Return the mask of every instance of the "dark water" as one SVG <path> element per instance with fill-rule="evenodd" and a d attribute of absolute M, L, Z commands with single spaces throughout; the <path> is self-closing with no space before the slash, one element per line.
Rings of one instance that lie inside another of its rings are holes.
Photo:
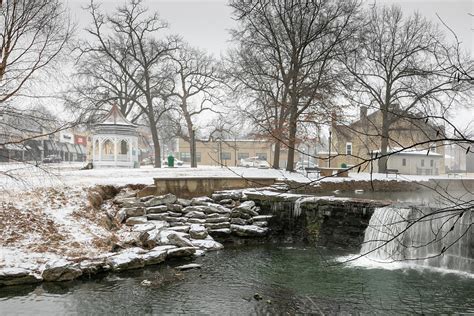
<path fill-rule="evenodd" d="M 34 314 L 39 315 L 155 315 L 176 314 L 209 315 L 287 314 L 313 313 L 318 314 L 405 314 L 474 313 L 474 279 L 454 274 L 444 274 L 427 271 L 366 269 L 336 265 L 334 261 L 340 254 L 323 250 L 281 246 L 266 245 L 261 246 L 230 248 L 195 259 L 203 265 L 202 269 L 183 272 L 184 278 L 160 287 L 146 287 L 139 284 L 145 279 L 152 280 L 166 268 L 162 266 L 118 274 L 108 274 L 96 279 L 35 286 L 0 288 L 0 315 Z M 263 298 L 258 301 L 253 298 L 256 292 Z"/>

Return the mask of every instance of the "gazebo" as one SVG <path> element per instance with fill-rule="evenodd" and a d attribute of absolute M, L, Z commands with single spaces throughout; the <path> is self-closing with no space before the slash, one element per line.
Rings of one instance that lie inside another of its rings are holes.
<path fill-rule="evenodd" d="M 138 158 L 138 137 L 137 126 L 126 119 L 117 106 L 113 105 L 111 110 L 102 122 L 95 125 L 92 134 L 92 158 L 93 168 L 113 167 L 134 168 L 139 167 Z"/>

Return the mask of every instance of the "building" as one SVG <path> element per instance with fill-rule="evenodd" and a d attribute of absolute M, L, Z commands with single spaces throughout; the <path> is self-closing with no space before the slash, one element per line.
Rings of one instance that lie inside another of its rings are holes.
<path fill-rule="evenodd" d="M 414 174 L 433 175 L 445 173 L 444 150 L 444 143 L 431 141 L 435 139 L 439 133 L 444 134 L 444 128 L 427 122 L 414 114 L 411 118 L 404 117 L 397 120 L 391 127 L 388 151 L 392 153 L 389 157 L 387 163 L 387 169 L 396 169 L 403 174 Z M 378 161 L 363 163 L 380 153 L 382 114 L 379 110 L 367 115 L 367 107 L 361 107 L 359 120 L 347 125 L 337 124 L 335 118 L 331 127 L 330 151 L 331 159 L 327 159 L 330 153 L 326 153 L 325 159 L 320 159 L 320 166 L 326 166 L 330 163 L 332 167 L 351 166 L 362 164 L 360 172 L 378 172 Z"/>
<path fill-rule="evenodd" d="M 238 139 L 232 140 L 196 140 L 196 159 L 198 165 L 202 165 L 217 166 L 221 165 L 232 166 L 239 166 L 241 159 L 253 157 L 258 157 L 262 160 L 266 160 L 271 165 L 273 164 L 274 154 L 274 143 L 266 140 Z M 174 156 L 186 163 L 190 163 L 191 159 L 190 148 L 190 144 L 183 139 L 179 138 L 175 147 Z M 287 164 L 288 150 L 283 148 L 280 153 L 280 168 L 285 168 Z M 295 163 L 300 160 L 300 154 L 295 152 Z"/>
<path fill-rule="evenodd" d="M 92 139 L 92 162 L 94 168 L 109 167 L 116 167 L 135 168 L 139 167 L 138 152 L 138 135 L 137 126 L 127 120 L 115 104 L 109 113 L 100 123 L 96 124 L 92 132 L 91 141 Z"/>

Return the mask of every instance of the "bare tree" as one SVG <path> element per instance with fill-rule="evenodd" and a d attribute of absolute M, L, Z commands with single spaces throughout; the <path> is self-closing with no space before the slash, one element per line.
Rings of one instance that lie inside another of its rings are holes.
<path fill-rule="evenodd" d="M 236 0 L 229 3 L 234 10 L 234 15 L 240 23 L 240 27 L 233 31 L 233 40 L 239 44 L 238 49 L 251 56 L 252 60 L 261 65 L 257 68 L 264 71 L 258 75 L 263 82 L 269 80 L 274 92 L 275 85 L 283 87 L 280 102 L 284 108 L 288 107 L 288 146 L 289 150 L 287 170 L 293 171 L 294 166 L 294 157 L 299 117 L 310 107 L 316 107 L 322 109 L 330 107 L 330 101 L 335 92 L 337 83 L 338 69 L 335 58 L 341 53 L 340 48 L 342 43 L 348 40 L 355 26 L 359 5 L 357 1 L 333 1 L 329 0 L 313 1 L 263 1 L 251 2 L 240 0 Z M 252 85 L 246 87 L 252 90 L 257 91 L 261 89 L 261 85 Z"/>
<path fill-rule="evenodd" d="M 0 3 L 1 46 L 0 51 L 0 103 L 7 101 L 17 94 L 22 88 L 26 88 L 31 81 L 39 76 L 40 70 L 44 70 L 53 63 L 64 50 L 67 43 L 72 35 L 73 29 L 69 21 L 67 14 L 60 1 L 56 0 L 16 0 Z"/>
<path fill-rule="evenodd" d="M 352 81 L 346 87 L 350 93 L 349 97 L 354 104 L 365 105 L 381 111 L 382 115 L 382 121 L 379 127 L 381 157 L 378 161 L 378 172 L 385 172 L 387 168 L 388 150 L 391 130 L 399 120 L 416 116 L 431 117 L 443 115 L 451 103 L 452 99 L 460 96 L 467 88 L 462 81 L 454 80 L 452 74 L 456 69 L 449 60 L 449 55 L 455 53 L 456 47 L 451 47 L 444 42 L 443 36 L 436 26 L 429 22 L 417 13 L 408 17 L 404 17 L 400 8 L 395 6 L 379 8 L 374 6 L 366 18 L 365 24 L 358 32 L 353 34 L 353 41 L 346 46 L 344 58 L 340 59 L 351 76 Z"/>
<path fill-rule="evenodd" d="M 175 76 L 173 82 L 173 87 L 169 97 L 176 100 L 179 114 L 184 120 L 186 128 L 186 133 L 182 133 L 181 128 L 179 135 L 188 142 L 190 143 L 191 167 L 196 167 L 195 150 L 191 143 L 191 139 L 195 132 L 195 119 L 201 114 L 207 112 L 217 112 L 217 108 L 222 102 L 220 96 L 221 81 L 217 62 L 211 56 L 200 50 L 192 47 L 186 43 L 182 43 L 179 49 L 175 51 L 171 56 L 171 68 Z"/>
<path fill-rule="evenodd" d="M 141 0 L 131 0 L 124 7 L 119 7 L 113 15 L 106 16 L 99 12 L 99 6 L 92 1 L 88 8 L 93 20 L 93 26 L 86 30 L 95 38 L 96 42 L 84 43 L 83 53 L 96 52 L 108 56 L 123 72 L 139 92 L 140 97 L 133 100 L 139 107 L 148 121 L 150 128 L 154 145 L 155 159 L 155 167 L 161 167 L 161 149 L 157 125 L 161 115 L 170 109 L 166 98 L 169 79 L 165 61 L 171 52 L 177 48 L 177 38 L 171 37 L 155 38 L 168 26 L 159 17 L 156 12 L 149 16 Z"/>

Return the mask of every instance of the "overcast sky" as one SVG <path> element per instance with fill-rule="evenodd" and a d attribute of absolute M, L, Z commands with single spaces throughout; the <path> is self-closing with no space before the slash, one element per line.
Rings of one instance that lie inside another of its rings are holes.
<path fill-rule="evenodd" d="M 157 11 L 163 19 L 169 22 L 170 31 L 180 35 L 193 45 L 209 51 L 217 56 L 227 48 L 230 37 L 228 30 L 233 27 L 234 23 L 231 16 L 231 10 L 227 5 L 227 0 L 144 0 L 145 5 L 152 11 Z M 468 13 L 474 14 L 474 1 L 468 0 L 377 0 L 378 4 L 399 4 L 405 12 L 411 13 L 417 10 L 431 20 L 438 21 L 437 14 L 456 32 L 467 49 L 474 51 L 474 17 L 470 17 Z M 88 14 L 80 8 L 89 4 L 91 0 L 67 0 L 71 9 L 72 14 L 78 23 L 79 29 L 83 29 L 90 20 Z M 123 0 L 95 0 L 101 4 L 104 11 L 112 12 L 114 8 L 123 3 Z M 365 2 L 373 4 L 373 0 Z"/>
<path fill-rule="evenodd" d="M 145 0 L 144 4 L 152 11 L 157 11 L 163 19 L 169 23 L 169 28 L 171 33 L 180 35 L 191 44 L 211 52 L 217 57 L 224 52 L 229 45 L 230 36 L 228 30 L 235 25 L 231 15 L 232 11 L 227 5 L 228 0 Z M 397 4 L 401 6 L 402 10 L 408 14 L 418 11 L 432 21 L 439 22 L 437 14 L 441 17 L 446 24 L 456 32 L 465 49 L 473 54 L 474 50 L 474 17 L 468 15 L 474 13 L 474 1 L 468 0 L 377 0 L 377 4 Z M 71 10 L 71 14 L 78 24 L 79 36 L 85 36 L 84 28 L 90 21 L 88 13 L 80 8 L 89 5 L 90 0 L 66 0 Z M 457 110 L 454 114 L 458 123 L 463 126 L 473 119 L 474 114 L 472 109 Z M 113 12 L 114 8 L 124 3 L 124 0 L 95 0 L 102 5 L 102 10 L 106 12 Z M 366 1 L 366 3 L 373 3 L 374 0 Z"/>

